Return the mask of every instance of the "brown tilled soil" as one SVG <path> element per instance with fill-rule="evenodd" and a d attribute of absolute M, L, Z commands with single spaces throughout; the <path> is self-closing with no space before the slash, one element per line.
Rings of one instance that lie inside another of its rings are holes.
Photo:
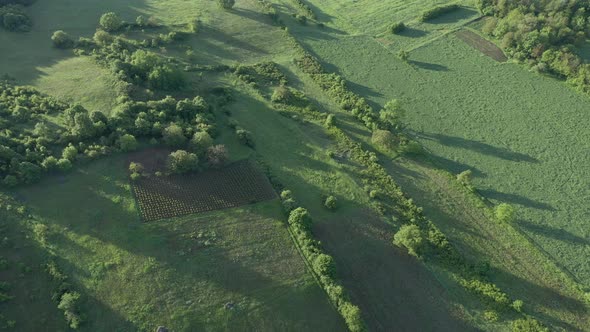
<path fill-rule="evenodd" d="M 454 313 L 446 291 L 430 272 L 415 258 L 393 246 L 391 242 L 392 231 L 386 224 L 371 213 L 360 210 L 343 218 L 315 223 L 314 228 L 315 234 L 335 260 L 339 275 L 345 288 L 350 292 L 352 301 L 360 308 L 370 331 L 469 331 L 473 330 L 458 317 L 461 313 Z"/>
<path fill-rule="evenodd" d="M 176 217 L 202 212 L 234 207 L 276 198 L 276 194 L 267 178 L 252 162 L 242 161 L 228 166 L 222 169 L 208 170 L 203 172 L 159 177 L 153 175 L 133 182 L 133 188 L 142 219 L 146 221 L 151 221 Z M 134 158 L 135 162 L 140 161 Z"/>
<path fill-rule="evenodd" d="M 502 50 L 493 43 L 489 41 L 477 34 L 469 30 L 464 29 L 455 33 L 457 37 L 465 42 L 469 45 L 478 50 L 484 54 L 499 62 L 504 62 L 508 60 Z"/>

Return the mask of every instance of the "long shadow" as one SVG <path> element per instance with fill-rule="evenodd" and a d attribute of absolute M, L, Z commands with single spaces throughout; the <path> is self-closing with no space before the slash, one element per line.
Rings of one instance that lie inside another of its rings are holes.
<path fill-rule="evenodd" d="M 352 300 L 360 307 L 370 331 L 470 331 L 475 330 L 451 314 L 449 295 L 426 268 L 414 258 L 395 248 L 390 241 L 391 228 L 368 212 L 359 211 L 333 220 L 326 220 L 314 223 L 314 232 L 333 256 L 344 286 L 350 291 Z"/>
<path fill-rule="evenodd" d="M 535 209 L 545 210 L 552 211 L 557 211 L 554 207 L 549 204 L 533 200 L 523 196 L 515 194 L 504 193 L 491 189 L 478 189 L 478 192 L 484 196 L 490 199 L 499 200 L 497 201 L 512 203 Z"/>
<path fill-rule="evenodd" d="M 268 15 L 264 15 L 259 12 L 254 11 L 247 9 L 239 8 L 235 8 L 230 11 L 230 13 L 231 13 L 241 17 L 255 21 L 265 25 L 273 25 L 273 23 L 271 19 Z"/>
<path fill-rule="evenodd" d="M 428 21 L 428 23 L 435 24 L 442 24 L 455 23 L 463 19 L 466 19 L 470 17 L 479 14 L 475 10 L 465 7 L 461 7 L 449 13 L 447 13 L 437 18 Z"/>
<path fill-rule="evenodd" d="M 463 163 L 446 158 L 432 153 L 428 153 L 427 157 L 422 157 L 424 161 L 428 162 L 443 169 L 450 171 L 451 173 L 458 174 L 466 170 L 471 170 L 474 177 L 483 178 L 488 177 L 485 173 L 473 166 Z"/>
<path fill-rule="evenodd" d="M 533 223 L 529 221 L 523 220 L 518 220 L 518 225 L 523 228 L 531 232 L 535 233 L 555 239 L 563 242 L 572 243 L 580 245 L 590 245 L 590 240 L 586 238 L 573 234 L 565 230 L 551 227 L 550 226 Z"/>
<path fill-rule="evenodd" d="M 443 65 L 436 64 L 432 63 L 428 63 L 414 60 L 409 60 L 410 64 L 422 69 L 433 71 L 449 71 L 449 68 Z"/>
<path fill-rule="evenodd" d="M 425 36 L 429 33 L 426 31 L 411 27 L 407 27 L 397 35 L 410 38 L 420 38 Z"/>
<path fill-rule="evenodd" d="M 492 268 L 489 274 L 492 281 L 496 283 L 514 297 L 525 299 L 525 312 L 541 320 L 566 331 L 580 331 L 579 327 L 573 326 L 572 324 L 541 312 L 538 307 L 545 307 L 553 311 L 570 313 L 578 317 L 588 317 L 588 311 L 586 305 L 581 301 L 577 299 L 569 297 L 557 292 L 553 289 L 543 286 L 517 276 L 507 271 Z M 580 320 L 579 324 L 584 326 L 587 322 L 587 318 L 585 323 Z"/>
<path fill-rule="evenodd" d="M 512 151 L 506 148 L 498 147 L 485 143 L 458 137 L 434 133 L 417 133 L 417 137 L 430 140 L 446 146 L 462 148 L 467 149 L 486 155 L 497 157 L 505 160 L 517 162 L 537 163 L 541 162 L 539 160 L 526 154 Z"/>

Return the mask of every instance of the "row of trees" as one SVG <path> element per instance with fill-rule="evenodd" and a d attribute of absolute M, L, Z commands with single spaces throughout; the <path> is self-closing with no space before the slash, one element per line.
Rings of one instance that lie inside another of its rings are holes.
<path fill-rule="evenodd" d="M 546 72 L 554 74 L 566 79 L 582 91 L 590 92 L 590 64 L 586 64 L 578 54 L 577 46 L 581 45 L 590 35 L 590 22 L 589 17 L 590 5 L 589 1 L 565 0 L 549 0 L 535 1 L 521 0 L 511 1 L 489 0 L 479 0 L 478 7 L 483 14 L 491 16 L 483 28 L 484 32 L 501 40 L 501 47 L 513 58 L 526 63 L 540 72 Z"/>

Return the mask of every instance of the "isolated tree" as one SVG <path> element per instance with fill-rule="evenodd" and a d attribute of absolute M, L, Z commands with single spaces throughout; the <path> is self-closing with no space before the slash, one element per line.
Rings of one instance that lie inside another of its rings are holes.
<path fill-rule="evenodd" d="M 402 22 L 395 22 L 397 23 L 393 23 L 390 27 L 390 32 L 393 34 L 397 34 L 403 31 L 406 27 L 404 23 Z"/>
<path fill-rule="evenodd" d="M 192 153 L 182 150 L 178 150 L 171 153 L 168 158 L 168 168 L 171 173 L 179 174 L 194 171 L 198 169 L 198 158 L 196 154 Z"/>
<path fill-rule="evenodd" d="M 184 134 L 183 129 L 178 125 L 173 123 L 164 129 L 162 134 L 163 138 L 165 144 L 171 147 L 177 147 L 181 146 L 185 143 L 187 139 Z"/>
<path fill-rule="evenodd" d="M 125 134 L 119 138 L 118 143 L 120 149 L 125 152 L 132 151 L 136 150 L 138 146 L 138 143 L 136 139 L 133 135 L 129 134 Z"/>
<path fill-rule="evenodd" d="M 402 128 L 403 126 L 402 120 L 405 116 L 405 111 L 396 99 L 388 101 L 383 108 L 379 113 L 379 118 L 381 122 L 389 128 L 398 130 Z"/>
<path fill-rule="evenodd" d="M 405 247 L 411 255 L 419 256 L 424 240 L 420 228 L 416 225 L 403 225 L 400 229 L 394 236 L 393 243 L 398 246 Z"/>
<path fill-rule="evenodd" d="M 389 151 L 394 151 L 395 149 L 395 135 L 394 135 L 388 130 L 383 130 L 377 129 L 373 131 L 373 132 L 371 140 L 372 143 Z"/>
<path fill-rule="evenodd" d="M 235 4 L 235 0 L 218 0 L 218 3 L 220 7 L 226 10 L 228 10 L 232 9 Z"/>
<path fill-rule="evenodd" d="M 252 147 L 254 146 L 254 143 L 251 132 L 241 128 L 236 129 L 236 133 L 240 142 L 245 145 Z"/>
<path fill-rule="evenodd" d="M 65 49 L 72 48 L 74 45 L 74 41 L 69 34 L 68 34 L 62 30 L 58 30 L 53 33 L 51 39 L 53 43 L 53 44 L 56 48 Z"/>
<path fill-rule="evenodd" d="M 228 162 L 229 158 L 229 154 L 225 146 L 226 145 L 215 145 L 208 148 L 206 153 L 207 161 L 210 167 L 215 168 L 219 168 L 224 166 Z"/>
<path fill-rule="evenodd" d="M 513 222 L 515 219 L 516 210 L 515 209 L 512 205 L 506 203 L 502 203 L 497 206 L 494 208 L 496 218 L 501 222 Z"/>
<path fill-rule="evenodd" d="M 324 203 L 325 207 L 329 209 L 330 210 L 335 210 L 337 206 L 337 201 L 336 197 L 332 196 L 328 196 L 325 201 Z"/>
<path fill-rule="evenodd" d="M 123 20 L 115 13 L 113 12 L 109 12 L 102 15 L 99 22 L 101 28 L 106 31 L 110 32 L 114 32 L 117 31 L 122 28 L 123 24 Z"/>

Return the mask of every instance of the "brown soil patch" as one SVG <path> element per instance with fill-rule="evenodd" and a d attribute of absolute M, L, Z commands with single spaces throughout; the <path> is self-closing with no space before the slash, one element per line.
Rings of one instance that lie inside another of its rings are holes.
<path fill-rule="evenodd" d="M 228 166 L 222 169 L 210 170 L 198 173 L 157 177 L 152 176 L 133 182 L 133 188 L 136 200 L 143 221 L 151 221 L 176 217 L 197 213 L 241 206 L 247 204 L 259 202 L 276 198 L 276 194 L 266 176 L 251 161 L 242 161 Z M 156 161 L 153 165 L 159 165 Z"/>
<path fill-rule="evenodd" d="M 391 243 L 393 233 L 391 228 L 372 213 L 359 210 L 353 213 L 331 220 L 315 223 L 314 228 L 315 234 L 335 260 L 339 275 L 345 288 L 349 290 L 353 303 L 359 306 L 370 331 L 472 331 L 459 317 L 462 314 L 454 312 L 448 293 L 429 270 L 415 258 L 400 250 Z"/>
<path fill-rule="evenodd" d="M 499 62 L 505 62 L 509 59 L 505 55 L 502 50 L 493 43 L 489 41 L 477 34 L 469 30 L 461 30 L 456 33 L 457 37 L 465 42 L 469 45 L 478 50 L 484 54 Z"/>

